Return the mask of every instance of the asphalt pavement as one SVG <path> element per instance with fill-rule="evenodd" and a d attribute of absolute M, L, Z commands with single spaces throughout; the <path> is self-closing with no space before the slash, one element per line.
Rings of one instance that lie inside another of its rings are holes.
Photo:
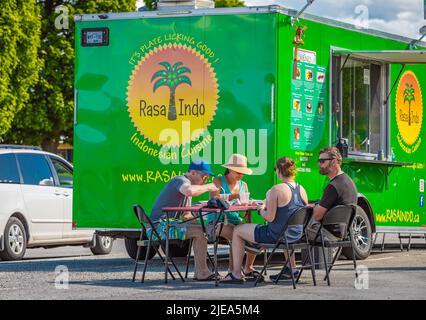
<path fill-rule="evenodd" d="M 394 245 L 387 245 L 383 252 L 376 248 L 369 258 L 358 262 L 362 272 L 360 280 L 356 280 L 351 261 L 339 260 L 339 265 L 331 273 L 331 284 L 329 288 L 322 279 L 325 273 L 321 270 L 317 271 L 318 286 L 313 286 L 310 272 L 304 272 L 296 291 L 288 281 L 275 285 L 267 278 L 266 282 L 255 287 L 249 282 L 242 285 L 220 285 L 216 288 L 212 282 L 197 282 L 192 279 L 192 266 L 190 270 L 190 275 L 186 282 L 169 280 L 168 284 L 164 283 L 164 267 L 159 258 L 154 258 L 149 265 L 145 283 L 131 281 L 134 263 L 126 254 L 123 240 L 116 240 L 112 254 L 105 256 L 94 256 L 89 249 L 80 247 L 64 247 L 52 249 L 32 249 L 28 251 L 24 260 L 15 262 L 0 262 L 0 299 L 44 299 L 48 300 L 63 299 L 179 299 L 213 299 L 230 300 L 263 299 L 269 300 L 284 299 L 399 299 L 426 299 L 426 251 L 423 244 L 414 242 L 414 249 L 402 252 Z M 222 261 L 219 266 L 221 275 L 225 275 L 227 270 L 227 261 Z M 185 259 L 177 259 L 180 270 L 184 270 Z M 268 274 L 272 274 L 278 271 L 277 265 Z M 260 259 L 256 268 L 260 268 Z M 142 275 L 138 273 L 138 281 Z"/>

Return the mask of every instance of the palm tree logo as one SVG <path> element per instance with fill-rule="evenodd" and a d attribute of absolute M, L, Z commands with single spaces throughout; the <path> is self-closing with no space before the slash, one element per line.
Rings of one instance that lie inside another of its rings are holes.
<path fill-rule="evenodd" d="M 154 84 L 153 89 L 154 93 L 160 86 L 166 86 L 170 89 L 170 94 L 168 116 L 168 120 L 176 120 L 177 116 L 176 112 L 175 99 L 175 94 L 176 88 L 180 85 L 184 83 L 188 84 L 192 86 L 191 80 L 187 76 L 182 74 L 191 73 L 191 69 L 184 67 L 182 62 L 175 63 L 172 68 L 171 63 L 165 62 L 161 62 L 158 64 L 162 65 L 165 69 L 157 71 L 151 78 L 151 82 L 157 79 Z"/>
<path fill-rule="evenodd" d="M 404 105 L 407 101 L 409 105 L 408 113 L 409 111 L 408 124 L 410 127 L 411 125 L 411 104 L 414 100 L 415 102 L 415 94 L 414 96 L 415 91 L 412 85 L 407 83 L 406 84 L 406 88 L 404 91 Z"/>

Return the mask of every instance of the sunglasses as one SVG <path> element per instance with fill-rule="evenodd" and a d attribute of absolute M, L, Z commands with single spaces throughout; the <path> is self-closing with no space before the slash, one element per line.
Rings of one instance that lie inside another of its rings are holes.
<path fill-rule="evenodd" d="M 322 164 L 326 161 L 336 159 L 334 158 L 325 158 L 321 159 L 322 158 L 318 159 L 318 163 Z"/>

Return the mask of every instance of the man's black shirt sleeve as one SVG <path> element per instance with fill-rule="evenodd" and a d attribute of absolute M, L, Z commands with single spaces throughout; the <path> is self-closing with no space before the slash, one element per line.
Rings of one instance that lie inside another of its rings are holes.
<path fill-rule="evenodd" d="M 328 184 L 324 191 L 323 195 L 319 203 L 319 205 L 327 209 L 328 210 L 333 207 L 336 202 L 338 198 L 338 194 L 336 189 L 332 184 Z"/>

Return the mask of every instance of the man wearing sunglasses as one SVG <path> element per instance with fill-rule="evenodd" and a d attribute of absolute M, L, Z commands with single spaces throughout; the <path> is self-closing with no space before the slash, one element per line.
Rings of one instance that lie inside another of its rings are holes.
<path fill-rule="evenodd" d="M 357 204 L 357 190 L 353 181 L 347 174 L 343 172 L 341 168 L 342 158 L 338 149 L 334 147 L 329 147 L 321 150 L 318 161 L 319 169 L 321 175 L 325 175 L 331 180 L 325 189 L 322 197 L 318 205 L 315 206 L 314 211 L 314 219 L 317 221 L 321 221 L 327 211 L 333 207 L 339 205 Z"/>
<path fill-rule="evenodd" d="M 211 171 L 210 164 L 200 159 L 192 162 L 189 167 L 189 170 L 183 175 L 172 178 L 160 193 L 155 202 L 151 214 L 152 221 L 157 221 L 164 217 L 162 207 L 179 207 L 186 206 L 191 204 L 191 198 L 209 192 L 217 192 L 218 188 L 212 183 L 205 184 L 209 176 L 216 176 Z M 194 238 L 193 245 L 195 264 L 195 280 L 202 281 L 214 281 L 215 277 L 209 270 L 206 262 L 207 254 L 207 241 L 200 225 L 195 224 L 193 225 L 188 225 L 186 229 L 186 235 L 188 239 Z"/>

